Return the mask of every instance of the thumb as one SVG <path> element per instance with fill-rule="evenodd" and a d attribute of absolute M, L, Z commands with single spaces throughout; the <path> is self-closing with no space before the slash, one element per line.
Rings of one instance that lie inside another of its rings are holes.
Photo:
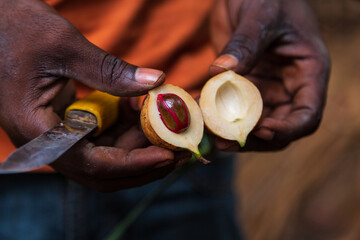
<path fill-rule="evenodd" d="M 225 46 L 220 54 L 215 60 L 210 67 L 210 74 L 214 75 L 227 70 L 232 70 L 242 75 L 245 75 L 249 73 L 256 63 L 259 57 L 268 46 L 273 39 L 273 25 L 272 16 L 267 15 L 259 17 L 259 12 L 256 8 L 250 7 L 252 8 L 243 10 L 238 18 L 236 27 L 230 39 Z"/>
<path fill-rule="evenodd" d="M 118 96 L 134 96 L 141 95 L 163 83 L 165 79 L 165 75 L 162 71 L 154 69 L 138 67 L 116 57 L 111 55 L 89 42 L 83 37 L 79 35 L 80 41 L 73 41 L 68 54 L 72 57 L 66 57 L 66 67 L 62 75 L 75 79 L 92 88 Z"/>

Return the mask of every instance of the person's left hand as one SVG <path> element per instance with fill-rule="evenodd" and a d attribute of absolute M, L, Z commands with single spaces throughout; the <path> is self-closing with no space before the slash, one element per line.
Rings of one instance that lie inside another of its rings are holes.
<path fill-rule="evenodd" d="M 319 125 L 325 103 L 330 64 L 328 53 L 319 33 L 313 14 L 305 0 L 270 0 L 266 1 L 254 0 L 218 0 L 212 15 L 212 39 L 220 54 L 210 67 L 210 74 L 213 75 L 229 69 L 233 70 L 251 80 L 260 90 L 264 104 L 262 117 L 253 131 L 249 136 L 244 148 L 240 148 L 237 142 L 217 138 L 216 145 L 219 149 L 227 151 L 259 151 L 278 150 L 283 148 L 293 141 L 314 132 Z"/>

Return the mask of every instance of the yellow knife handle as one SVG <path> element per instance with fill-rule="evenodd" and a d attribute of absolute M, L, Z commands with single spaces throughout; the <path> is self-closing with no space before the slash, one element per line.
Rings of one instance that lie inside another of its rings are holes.
<path fill-rule="evenodd" d="M 105 130 L 111 126 L 117 121 L 119 113 L 119 109 L 118 107 L 120 98 L 106 93 L 102 92 L 96 90 L 83 98 L 75 102 L 68 107 L 65 112 L 65 122 L 69 112 L 74 110 L 77 111 L 83 111 L 88 112 L 92 114 L 96 117 L 97 123 L 97 129 L 94 136 L 98 136 L 100 134 Z"/>

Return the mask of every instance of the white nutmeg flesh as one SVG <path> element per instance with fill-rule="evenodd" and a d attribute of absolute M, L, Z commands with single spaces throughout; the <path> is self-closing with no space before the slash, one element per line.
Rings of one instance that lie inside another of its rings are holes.
<path fill-rule="evenodd" d="M 227 71 L 213 77 L 206 83 L 201 92 L 199 103 L 203 116 L 204 122 L 208 129 L 218 136 L 225 139 L 238 141 L 241 146 L 244 146 L 248 135 L 256 125 L 262 114 L 263 102 L 259 91 L 253 83 L 232 71 Z"/>

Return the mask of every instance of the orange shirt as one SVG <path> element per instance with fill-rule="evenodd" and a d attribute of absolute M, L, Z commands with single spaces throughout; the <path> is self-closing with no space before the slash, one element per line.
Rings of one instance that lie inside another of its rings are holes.
<path fill-rule="evenodd" d="M 138 66 L 155 68 L 163 70 L 166 74 L 167 83 L 172 83 L 194 93 L 198 92 L 203 84 L 208 78 L 208 68 L 215 57 L 215 53 L 209 39 L 208 15 L 213 3 L 213 0 L 121 0 L 45 0 L 53 6 L 66 18 L 91 42 L 108 52 Z M 4 132 L 0 128 L 0 161 L 5 158 L 15 149 Z M 78 94 L 80 98 L 91 90 L 81 85 Z"/>

